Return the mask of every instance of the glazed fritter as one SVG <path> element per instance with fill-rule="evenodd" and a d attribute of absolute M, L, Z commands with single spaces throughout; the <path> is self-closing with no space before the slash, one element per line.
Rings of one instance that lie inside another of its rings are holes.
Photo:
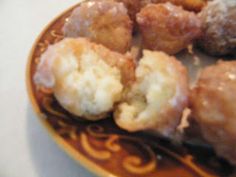
<path fill-rule="evenodd" d="M 188 78 L 186 68 L 178 61 L 173 57 L 171 57 L 162 52 L 156 52 L 144 50 L 143 57 L 139 62 L 139 64 L 135 72 L 136 80 L 127 92 L 124 101 L 119 104 L 114 114 L 115 121 L 119 127 L 129 131 L 152 130 L 161 134 L 161 135 L 171 137 L 175 132 L 176 128 L 179 124 L 183 109 L 188 105 Z"/>
<path fill-rule="evenodd" d="M 137 15 L 137 22 L 139 26 L 143 42 L 144 48 L 152 50 L 158 50 L 163 51 L 169 54 L 175 54 L 185 48 L 196 38 L 201 34 L 201 25 L 200 20 L 195 13 L 186 11 L 181 8 L 170 3 L 163 4 L 150 4 L 143 8 Z"/>
<path fill-rule="evenodd" d="M 131 84 L 130 83 L 134 81 L 134 64 L 132 59 L 118 53 L 111 51 L 103 46 L 92 43 L 85 39 L 81 38 L 67 38 L 57 43 L 48 47 L 48 49 L 42 55 L 34 77 L 34 80 L 37 85 L 52 89 L 55 97 L 62 107 L 74 115 L 90 120 L 96 120 L 107 117 L 104 115 L 113 110 L 115 104 L 122 98 L 124 88 Z"/>
<path fill-rule="evenodd" d="M 236 61 L 222 61 L 214 65 L 208 67 L 204 69 L 201 73 L 198 81 L 195 87 L 191 92 L 191 107 L 193 114 L 194 119 L 197 123 L 200 128 L 202 136 L 207 142 L 211 144 L 216 151 L 218 155 L 225 158 L 231 162 L 232 164 L 236 165 L 236 106 L 235 102 L 236 98 Z"/>
<path fill-rule="evenodd" d="M 207 1 L 208 0 L 141 0 L 142 7 L 143 6 L 144 6 L 151 3 L 164 3 L 169 2 L 175 5 L 182 6 L 184 9 L 197 12 L 201 11 L 202 8 L 206 5 Z"/>
<path fill-rule="evenodd" d="M 80 6 L 74 9 L 71 15 L 67 20 L 63 28 L 64 35 L 67 37 L 84 37 L 88 38 L 94 42 L 101 44 L 112 50 L 122 53 L 124 53 L 129 49 L 131 45 L 132 35 L 132 22 L 129 17 L 127 10 L 123 3 L 115 2 L 107 0 L 95 0 L 82 3 Z"/>
<path fill-rule="evenodd" d="M 236 54 L 236 1 L 234 0 L 215 0 L 208 3 L 208 4 L 202 11 L 199 15 L 200 18 L 202 23 L 202 32 L 203 32 L 202 36 L 199 40 L 199 46 L 207 53 L 214 56 L 220 56 L 230 54 Z"/>

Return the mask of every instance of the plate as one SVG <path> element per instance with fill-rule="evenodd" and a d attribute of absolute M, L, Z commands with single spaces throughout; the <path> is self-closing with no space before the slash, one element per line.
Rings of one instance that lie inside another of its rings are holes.
<path fill-rule="evenodd" d="M 208 147 L 192 145 L 191 143 L 173 144 L 169 140 L 146 133 L 141 132 L 135 133 L 129 133 L 118 128 L 113 121 L 111 115 L 108 119 L 95 122 L 89 122 L 82 120 L 76 120 L 74 116 L 65 111 L 57 102 L 50 91 L 44 88 L 36 88 L 33 80 L 33 76 L 41 54 L 45 51 L 48 45 L 60 41 L 63 37 L 61 29 L 66 19 L 78 4 L 64 12 L 49 24 L 43 31 L 34 44 L 28 60 L 27 71 L 27 87 L 29 96 L 34 110 L 37 114 L 40 120 L 55 141 L 75 160 L 99 176 L 112 176 L 131 177 L 135 176 L 150 177 L 172 177 L 176 176 L 181 177 L 211 177 L 230 176 L 234 169 L 225 161 L 216 157 L 212 149 Z M 204 62 L 196 64 L 199 58 L 191 58 L 188 52 L 185 51 L 178 55 L 184 63 L 188 65 L 192 75 L 196 75 L 198 68 L 213 62 L 214 59 L 197 52 L 201 58 L 207 58 Z"/>

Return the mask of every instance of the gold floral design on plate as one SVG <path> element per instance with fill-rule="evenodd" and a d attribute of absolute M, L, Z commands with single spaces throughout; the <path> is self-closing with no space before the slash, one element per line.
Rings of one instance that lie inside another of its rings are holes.
<path fill-rule="evenodd" d="M 39 37 L 33 47 L 29 58 L 27 72 L 27 86 L 30 99 L 34 109 L 40 119 L 54 139 L 69 155 L 99 176 L 120 176 L 124 177 L 139 176 L 172 177 L 208 177 L 231 176 L 234 169 L 226 162 L 217 158 L 212 150 L 208 148 L 193 146 L 189 144 L 178 145 L 172 143 L 165 139 L 141 132 L 135 133 L 129 133 L 119 129 L 113 121 L 111 116 L 105 120 L 94 122 L 89 122 L 70 114 L 66 111 L 58 104 L 53 95 L 52 90 L 36 86 L 33 81 L 33 76 L 40 57 L 50 44 L 54 44 L 64 38 L 61 29 L 65 21 L 75 6 L 74 6 L 58 17 L 48 25 Z"/>

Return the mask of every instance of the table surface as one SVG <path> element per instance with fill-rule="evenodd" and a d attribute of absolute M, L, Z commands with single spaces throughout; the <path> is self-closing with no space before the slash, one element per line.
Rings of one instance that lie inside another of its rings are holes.
<path fill-rule="evenodd" d="M 0 134 L 0 177 L 87 177 L 93 175 L 74 161 L 64 152 L 55 143 L 48 134 L 46 130 L 41 125 L 33 111 L 28 98 L 26 90 L 25 77 L 25 73 L 28 54 L 36 38 L 45 26 L 56 16 L 69 7 L 79 2 L 79 0 L 22 0 L 18 1 L 14 0 L 0 0 L 0 55 L 0 111 L 1 115 Z"/>

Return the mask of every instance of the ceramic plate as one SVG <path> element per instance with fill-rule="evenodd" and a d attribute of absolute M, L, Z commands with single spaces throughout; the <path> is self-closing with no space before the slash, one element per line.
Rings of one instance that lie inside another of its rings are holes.
<path fill-rule="evenodd" d="M 114 123 L 111 116 L 108 119 L 96 122 L 89 122 L 81 120 L 75 120 L 74 117 L 64 110 L 57 102 L 50 91 L 43 88 L 36 88 L 33 80 L 33 76 L 41 54 L 45 51 L 49 44 L 52 44 L 62 39 L 63 37 L 61 29 L 65 21 L 75 6 L 63 13 L 49 24 L 37 39 L 35 44 L 32 49 L 28 62 L 27 77 L 27 84 L 29 96 L 34 110 L 43 124 L 56 142 L 74 159 L 99 176 L 112 176 L 131 177 L 135 176 L 164 177 L 210 177 L 231 176 L 233 169 L 228 163 L 221 159 L 218 159 L 210 148 L 193 145 L 189 143 L 183 143 L 183 145 L 175 145 L 165 139 L 148 134 L 142 133 L 129 133 L 118 128 Z M 192 75 L 195 75 L 199 68 L 212 62 L 212 58 L 206 57 L 205 55 L 199 54 L 201 58 L 208 58 L 200 64 L 198 59 L 190 56 L 185 50 L 179 56 L 184 63 L 188 65 Z"/>

